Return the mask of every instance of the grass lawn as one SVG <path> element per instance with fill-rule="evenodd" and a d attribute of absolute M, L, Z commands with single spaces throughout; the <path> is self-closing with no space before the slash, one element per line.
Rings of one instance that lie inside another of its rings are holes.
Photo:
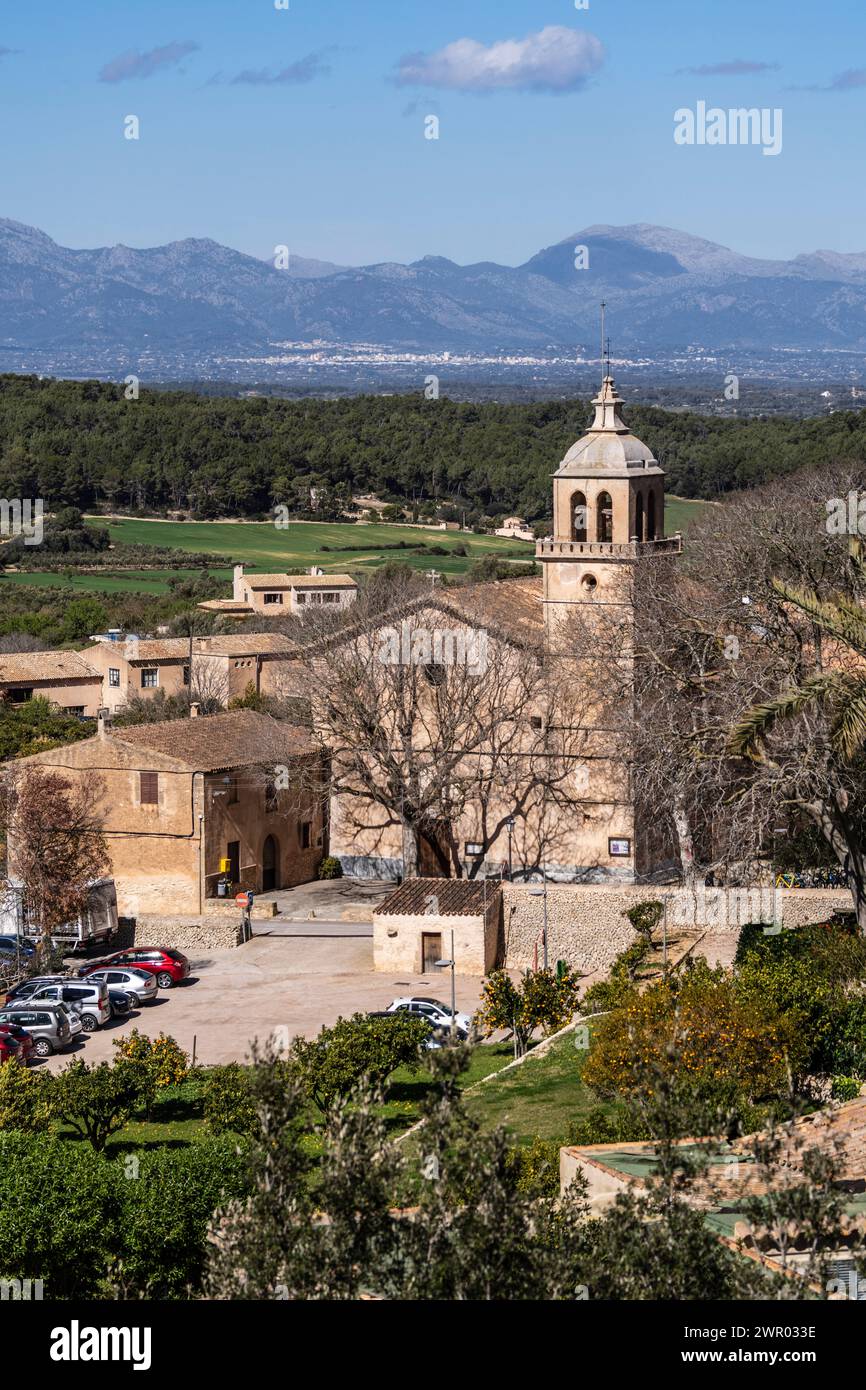
<path fill-rule="evenodd" d="M 575 1049 L 575 1035 L 569 1034 L 555 1044 L 541 1057 L 533 1058 L 473 1092 L 467 1099 L 468 1110 L 488 1129 L 502 1125 L 517 1144 L 529 1144 L 536 1136 L 565 1142 L 571 1125 L 601 1105 L 598 1099 L 583 1083 L 580 1074 L 586 1054 Z"/>
<path fill-rule="evenodd" d="M 157 1100 L 150 1120 L 134 1119 L 109 1140 L 106 1151 L 109 1156 L 120 1152 L 166 1146 L 181 1147 L 210 1136 L 203 1120 L 202 1082 L 195 1078 L 181 1085 L 168 1088 Z M 396 1135 L 413 1124 L 420 1117 L 422 1101 L 433 1086 L 429 1074 L 421 1068 L 414 1074 L 404 1067 L 393 1073 L 383 1111 L 390 1132 Z M 482 1044 L 475 1049 L 470 1066 L 463 1079 L 464 1088 L 506 1065 L 513 1058 L 510 1044 Z M 81 1142 L 71 1128 L 64 1131 L 76 1142 Z"/>

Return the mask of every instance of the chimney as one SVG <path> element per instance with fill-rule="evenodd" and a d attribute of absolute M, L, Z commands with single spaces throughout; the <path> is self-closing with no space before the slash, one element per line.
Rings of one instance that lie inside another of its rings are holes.
<path fill-rule="evenodd" d="M 200 714 L 200 704 L 197 702 L 190 703 L 189 718 L 197 718 Z"/>
<path fill-rule="evenodd" d="M 233 600 L 239 602 L 243 600 L 243 582 L 245 570 L 244 564 L 235 564 L 233 572 Z"/>
<path fill-rule="evenodd" d="M 97 711 L 97 733 L 99 737 L 104 737 L 111 727 L 110 709 L 103 707 Z"/>

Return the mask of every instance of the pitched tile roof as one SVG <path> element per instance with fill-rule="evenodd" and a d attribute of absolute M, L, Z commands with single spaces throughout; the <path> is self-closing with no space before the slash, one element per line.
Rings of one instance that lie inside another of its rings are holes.
<path fill-rule="evenodd" d="M 284 634 L 272 632 L 266 633 L 250 632 L 193 638 L 193 656 L 220 656 L 233 657 L 274 654 L 288 654 L 295 650 L 296 644 Z M 188 659 L 189 651 L 189 639 L 181 637 L 121 643 L 97 643 L 100 648 L 119 653 L 123 659 L 131 662 Z"/>
<path fill-rule="evenodd" d="M 357 588 L 357 582 L 348 574 L 304 575 L 292 575 L 284 574 L 252 574 L 243 576 L 243 582 L 252 589 L 299 588 Z"/>
<path fill-rule="evenodd" d="M 97 671 L 77 652 L 52 650 L 0 655 L 0 684 L 71 680 L 87 678 L 101 681 L 101 673 Z"/>
<path fill-rule="evenodd" d="M 374 910 L 374 915 L 386 915 L 431 916 L 431 897 L 436 899 L 434 915 L 449 916 L 482 916 L 486 906 L 490 907 L 497 901 L 500 894 L 500 883 L 434 878 L 416 878 L 405 881 Z"/>
<path fill-rule="evenodd" d="M 301 754 L 313 752 L 316 746 L 307 730 L 252 710 L 237 710 L 206 716 L 165 721 L 128 727 L 111 728 L 109 737 L 120 742 L 151 750 L 184 763 L 191 769 L 203 772 L 280 762 Z"/>
<path fill-rule="evenodd" d="M 469 585 L 443 590 L 431 599 L 436 606 L 474 625 L 484 625 L 493 637 L 499 633 L 517 640 L 534 643 L 544 636 L 544 620 L 542 598 L 542 581 L 540 577 L 525 577 Z"/>

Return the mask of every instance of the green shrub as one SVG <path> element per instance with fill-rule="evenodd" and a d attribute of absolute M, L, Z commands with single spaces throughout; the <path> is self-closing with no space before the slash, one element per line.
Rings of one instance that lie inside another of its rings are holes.
<path fill-rule="evenodd" d="M 343 871 L 341 861 L 337 858 L 333 856 L 326 856 L 320 863 L 318 871 L 318 876 L 320 880 L 328 880 L 343 878 Z"/>
<path fill-rule="evenodd" d="M 120 1251 L 122 1171 L 88 1146 L 53 1137 L 9 1132 L 0 1134 L 0 1274 L 5 1278 L 43 1278 L 45 1300 L 95 1298 L 105 1293 L 105 1277 L 110 1259 Z"/>
<path fill-rule="evenodd" d="M 248 1181 L 246 1157 L 234 1140 L 213 1139 L 199 1141 L 177 1151 L 163 1147 L 144 1154 L 133 1154 L 113 1163 L 123 1174 L 120 1182 L 123 1213 L 122 1243 L 115 1275 L 121 1291 L 152 1299 L 183 1298 L 199 1284 L 207 1250 L 207 1232 L 212 1213 L 232 1198 L 246 1194 Z"/>
<path fill-rule="evenodd" d="M 645 1123 L 637 1114 L 619 1105 L 609 1109 L 599 1106 L 589 1111 L 585 1117 L 570 1126 L 566 1143 L 573 1146 L 581 1146 L 644 1141 L 652 1137 Z"/>
<path fill-rule="evenodd" d="M 295 1037 L 290 1054 L 290 1060 L 301 1086 L 324 1113 L 338 1100 L 348 1095 L 360 1082 L 367 1080 L 374 1086 L 384 1086 L 391 1074 L 401 1065 L 417 1070 L 422 1047 L 429 1034 L 429 1026 L 421 1019 L 404 1014 L 383 1018 L 373 1018 L 357 1014 L 348 1019 L 340 1018 L 332 1028 L 323 1028 L 314 1040 Z"/>
<path fill-rule="evenodd" d="M 859 1097 L 863 1083 L 859 1077 L 839 1075 L 833 1077 L 831 1093 L 833 1099 L 841 1102 L 853 1100 Z"/>
<path fill-rule="evenodd" d="M 546 1140 L 536 1136 L 530 1145 L 509 1150 L 508 1165 L 518 1173 L 517 1186 L 518 1191 L 537 1198 L 556 1198 L 559 1193 L 559 1141 Z"/>
<path fill-rule="evenodd" d="M 231 1132 L 241 1135 L 254 1135 L 258 1129 L 257 1116 L 248 1069 L 236 1062 L 208 1069 L 205 1075 L 203 1099 L 204 1121 L 209 1130 L 216 1135 Z"/>
<path fill-rule="evenodd" d="M 16 1061 L 0 1066 L 0 1130 L 15 1130 L 27 1133 L 45 1133 L 50 1123 L 50 1091 L 53 1078 L 47 1073 L 30 1071 Z"/>
<path fill-rule="evenodd" d="M 644 940 L 638 940 L 619 955 L 613 965 L 608 979 L 596 982 L 586 992 L 581 1003 L 581 1011 L 584 1015 L 608 1012 L 623 1005 L 635 988 L 637 972 L 648 954 L 649 944 Z"/>

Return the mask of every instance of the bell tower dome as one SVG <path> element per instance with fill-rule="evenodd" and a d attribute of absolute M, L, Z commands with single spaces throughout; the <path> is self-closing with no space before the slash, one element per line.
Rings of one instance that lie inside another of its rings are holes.
<path fill-rule="evenodd" d="M 629 603 L 629 568 L 645 556 L 681 553 L 681 536 L 664 539 L 664 473 L 649 449 L 631 432 L 621 413 L 623 402 L 609 373 L 593 403 L 595 414 L 589 429 L 568 451 L 553 478 L 553 536 L 538 542 L 536 555 L 542 565 L 544 581 L 543 596 L 548 636 L 553 638 L 558 624 L 575 604 Z"/>

